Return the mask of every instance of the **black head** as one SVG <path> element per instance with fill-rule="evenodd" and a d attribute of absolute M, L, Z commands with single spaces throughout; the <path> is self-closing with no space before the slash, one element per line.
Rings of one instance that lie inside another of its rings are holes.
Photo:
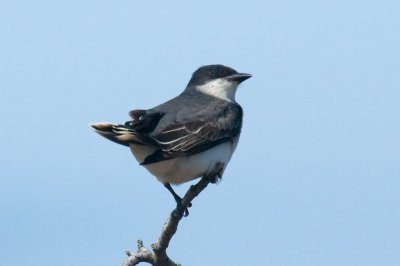
<path fill-rule="evenodd" d="M 251 75 L 249 74 L 238 73 L 237 71 L 229 67 L 222 65 L 218 64 L 216 65 L 209 65 L 203 66 L 196 70 L 193 74 L 189 82 L 188 86 L 196 86 L 205 84 L 209 81 L 221 78 L 225 78 L 230 79 L 239 83 L 251 77 Z"/>

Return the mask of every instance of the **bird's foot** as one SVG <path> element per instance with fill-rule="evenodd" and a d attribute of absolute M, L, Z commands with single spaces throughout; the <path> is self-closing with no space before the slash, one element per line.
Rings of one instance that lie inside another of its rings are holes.
<path fill-rule="evenodd" d="M 165 183 L 164 185 L 170 192 L 173 196 L 177 204 L 176 211 L 181 215 L 184 217 L 187 217 L 189 214 L 188 208 L 189 208 L 193 205 L 190 203 L 186 206 L 188 207 L 184 207 L 182 204 L 182 198 L 174 191 L 169 183 Z"/>
<path fill-rule="evenodd" d="M 182 199 L 181 198 L 177 200 L 176 201 L 177 205 L 176 209 L 183 217 L 187 217 L 189 214 L 188 207 L 189 209 L 192 205 L 190 202 L 186 208 L 185 208 L 182 203 Z"/>

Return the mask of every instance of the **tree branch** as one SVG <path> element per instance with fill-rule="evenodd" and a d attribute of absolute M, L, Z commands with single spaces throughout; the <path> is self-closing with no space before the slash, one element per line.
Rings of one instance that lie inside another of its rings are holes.
<path fill-rule="evenodd" d="M 221 176 L 224 166 L 222 163 L 217 163 L 212 173 L 201 178 L 201 180 L 196 184 L 191 186 L 182 199 L 180 208 L 176 208 L 171 212 L 164 225 L 160 236 L 157 242 L 151 245 L 152 251 L 144 247 L 142 241 L 138 239 L 138 250 L 133 253 L 127 251 L 128 259 L 122 266 L 133 266 L 138 264 L 141 262 L 147 262 L 154 266 L 178 266 L 180 265 L 173 261 L 167 255 L 166 251 L 173 236 L 176 232 L 180 221 L 183 218 L 184 210 L 190 206 L 193 199 L 199 195 L 207 186 L 211 182 L 215 182 L 216 178 Z"/>

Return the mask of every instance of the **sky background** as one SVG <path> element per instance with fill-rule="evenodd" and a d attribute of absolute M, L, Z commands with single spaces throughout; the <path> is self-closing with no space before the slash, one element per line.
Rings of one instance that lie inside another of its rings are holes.
<path fill-rule="evenodd" d="M 400 5 L 398 1 L 204 1 L 200 2 L 188 1 L 21 1 L 0 1 L 0 265 L 64 266 L 100 266 L 119 265 L 126 259 L 125 250 L 136 250 L 136 239 L 142 239 L 147 247 L 156 240 L 167 216 L 174 206 L 173 198 L 160 183 L 136 162 L 128 149 L 101 138 L 87 125 L 93 121 L 126 122 L 128 111 L 137 108 L 150 108 L 175 96 L 183 90 L 192 72 L 202 65 L 220 63 L 254 75 L 238 89 L 237 100 L 245 110 L 244 124 L 239 145 L 220 185 L 211 185 L 194 201 L 188 218 L 183 219 L 168 251 L 171 258 L 185 265 L 359 266 L 400 265 Z M 183 185 L 177 189 L 182 195 L 189 185 Z"/>

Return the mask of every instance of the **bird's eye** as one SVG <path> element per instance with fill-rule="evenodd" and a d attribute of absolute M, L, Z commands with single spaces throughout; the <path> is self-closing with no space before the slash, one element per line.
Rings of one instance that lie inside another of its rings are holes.
<path fill-rule="evenodd" d="M 209 74 L 212 76 L 214 76 L 216 72 L 216 69 L 215 68 L 211 68 L 209 71 Z"/>

